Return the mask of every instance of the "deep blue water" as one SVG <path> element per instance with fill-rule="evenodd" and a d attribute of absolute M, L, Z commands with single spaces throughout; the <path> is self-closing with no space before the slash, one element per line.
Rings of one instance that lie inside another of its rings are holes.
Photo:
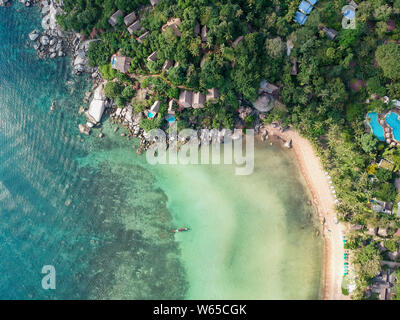
<path fill-rule="evenodd" d="M 41 25 L 38 8 L 25 8 L 15 1 L 11 8 L 0 8 L 0 233 L 0 299 L 165 298 L 183 298 L 186 288 L 182 267 L 179 262 L 177 245 L 166 231 L 172 229 L 170 216 L 165 205 L 166 200 L 160 190 L 154 190 L 155 177 L 138 162 L 116 168 L 111 159 L 92 165 L 82 163 L 93 154 L 112 154 L 131 146 L 106 139 L 80 137 L 77 125 L 85 120 L 78 113 L 84 94 L 91 84 L 87 76 L 72 77 L 69 58 L 58 59 L 54 61 L 38 59 L 29 42 L 28 33 Z M 41 286 L 42 275 L 41 270 L 44 265 L 53 265 L 56 269 L 56 290 L 44 290 Z M 140 223 L 127 225 L 128 215 L 140 218 Z M 57 104 L 55 112 L 48 112 L 53 98 Z M 152 208 L 146 207 L 150 201 Z"/>

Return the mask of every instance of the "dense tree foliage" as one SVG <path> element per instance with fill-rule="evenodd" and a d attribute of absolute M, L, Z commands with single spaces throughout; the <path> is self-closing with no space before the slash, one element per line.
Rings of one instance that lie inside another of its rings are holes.
<path fill-rule="evenodd" d="M 82 32 L 85 36 L 100 40 L 91 43 L 89 53 L 91 66 L 98 66 L 104 78 L 116 81 L 106 85 L 106 94 L 121 106 L 132 102 L 134 112 L 141 112 L 158 98 L 164 104 L 157 119 L 142 119 L 141 126 L 146 130 L 167 125 L 163 120 L 167 107 L 167 98 L 178 98 L 179 87 L 203 92 L 216 86 L 222 94 L 216 105 L 208 104 L 202 109 L 185 109 L 176 114 L 179 128 L 190 126 L 195 128 L 250 127 L 258 123 L 276 121 L 292 125 L 313 142 L 326 170 L 330 172 L 339 200 L 337 208 L 339 218 L 351 224 L 359 224 L 366 227 L 350 238 L 348 247 L 357 251 L 355 262 L 360 274 L 356 296 L 361 298 L 369 281 L 380 268 L 379 262 L 381 258 L 376 248 L 379 238 L 366 235 L 364 231 L 370 227 L 386 228 L 392 234 L 400 224 L 395 216 L 371 211 L 370 200 L 375 197 L 396 204 L 400 199 L 393 182 L 400 168 L 400 151 L 379 141 L 370 133 L 364 122 L 367 111 L 384 112 L 393 107 L 379 99 L 387 95 L 400 101 L 400 0 L 371 0 L 357 1 L 356 29 L 343 29 L 341 8 L 348 3 L 344 0 L 323 0 L 318 2 L 303 27 L 292 21 L 300 1 L 292 0 L 196 0 L 162 0 L 154 10 L 141 10 L 141 25 L 150 33 L 142 43 L 136 40 L 143 30 L 130 35 L 122 21 L 113 29 L 106 20 L 119 8 L 126 14 L 142 5 L 148 6 L 148 1 L 108 0 L 64 0 L 64 14 L 57 18 L 64 29 Z M 264 78 L 281 88 L 279 100 L 283 106 L 261 117 L 255 112 L 243 119 L 237 119 L 239 102 L 247 106 L 257 98 L 259 85 Z M 132 58 L 129 77 L 110 69 L 110 57 L 117 51 Z M 161 33 L 161 26 L 172 18 L 180 18 L 181 37 L 176 36 L 170 27 Z M 152 96 L 145 101 L 136 101 L 134 89 L 140 84 L 141 88 L 151 87 Z M 376 165 L 383 158 L 391 161 L 395 168 L 393 173 Z M 207 40 L 203 41 L 194 31 L 197 24 L 207 27 Z M 339 32 L 336 41 L 329 40 L 322 27 L 333 28 Z M 167 73 L 160 71 L 166 58 L 176 63 Z M 291 75 L 293 57 L 298 61 L 298 75 Z M 147 63 L 146 58 L 156 50 L 158 55 L 157 61 Z M 245 37 L 236 47 L 231 44 L 240 36 Z M 290 44 L 294 45 L 289 56 L 287 48 Z"/>

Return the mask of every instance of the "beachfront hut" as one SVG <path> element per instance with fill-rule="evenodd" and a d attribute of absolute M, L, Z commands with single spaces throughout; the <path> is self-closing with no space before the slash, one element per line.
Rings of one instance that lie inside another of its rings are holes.
<path fill-rule="evenodd" d="M 219 97 L 220 96 L 219 91 L 217 88 L 211 88 L 210 90 L 209 88 L 206 97 L 206 101 L 208 102 L 215 103 L 216 101 Z"/>
<path fill-rule="evenodd" d="M 132 59 L 128 57 L 124 56 L 114 55 L 112 57 L 111 64 L 112 68 L 119 71 L 123 73 L 127 73 L 129 71 L 130 65 Z"/>
<path fill-rule="evenodd" d="M 308 16 L 299 11 L 297 11 L 295 16 L 294 20 L 301 25 L 304 25 L 308 18 Z"/>
<path fill-rule="evenodd" d="M 108 21 L 111 26 L 114 27 L 116 26 L 118 22 L 118 18 L 121 17 L 123 17 L 123 12 L 120 10 L 117 11 L 110 17 Z"/>
<path fill-rule="evenodd" d="M 206 101 L 206 99 L 205 95 L 199 92 L 195 92 L 193 96 L 193 105 L 192 103 L 193 108 L 203 108 Z"/>
<path fill-rule="evenodd" d="M 151 53 L 147 59 L 147 61 L 153 61 L 153 62 L 157 61 L 157 51 L 154 51 L 152 54 Z"/>
<path fill-rule="evenodd" d="M 128 27 L 128 30 L 130 34 L 133 34 L 134 31 L 141 29 L 141 25 L 139 20 L 138 20 L 132 24 Z"/>
<path fill-rule="evenodd" d="M 184 107 L 184 108 L 188 108 L 192 106 L 193 98 L 193 93 L 190 91 L 186 90 L 182 90 L 179 97 L 179 101 L 180 105 Z"/>
<path fill-rule="evenodd" d="M 137 18 L 135 12 L 131 12 L 131 13 L 124 17 L 124 22 L 126 26 L 129 26 L 135 22 Z"/>

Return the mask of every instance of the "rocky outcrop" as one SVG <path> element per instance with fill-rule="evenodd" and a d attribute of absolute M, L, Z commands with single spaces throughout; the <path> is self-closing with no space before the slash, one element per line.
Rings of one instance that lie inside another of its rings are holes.
<path fill-rule="evenodd" d="M 90 43 L 94 41 L 99 41 L 97 40 L 90 40 L 82 41 L 81 42 L 82 38 L 80 34 L 75 34 L 74 39 L 72 43 L 73 47 L 73 72 L 76 74 L 87 73 L 91 73 L 93 78 L 98 78 L 99 75 L 94 68 L 89 67 L 89 59 L 87 55 L 87 51 L 89 50 Z"/>
<path fill-rule="evenodd" d="M 106 107 L 107 99 L 104 93 L 104 83 L 101 83 L 95 90 L 94 92 L 93 99 L 90 104 L 89 109 L 86 113 L 85 113 L 90 122 L 96 125 L 100 123 L 102 117 Z"/>
<path fill-rule="evenodd" d="M 9 0 L 0 0 L 0 6 L 4 7 L 7 6 L 11 5 L 11 1 Z"/>
<path fill-rule="evenodd" d="M 19 2 L 23 4 L 27 7 L 28 7 L 34 4 L 35 2 L 35 0 L 19 0 Z"/>
<path fill-rule="evenodd" d="M 65 55 L 68 50 L 70 40 L 69 35 L 63 33 L 57 24 L 55 17 L 63 11 L 57 1 L 53 0 L 44 0 L 40 1 L 34 0 L 19 0 L 26 5 L 38 4 L 41 8 L 42 20 L 42 27 L 45 31 L 40 32 L 36 29 L 29 33 L 29 39 L 34 42 L 33 46 L 40 58 L 53 58 L 65 56 Z"/>

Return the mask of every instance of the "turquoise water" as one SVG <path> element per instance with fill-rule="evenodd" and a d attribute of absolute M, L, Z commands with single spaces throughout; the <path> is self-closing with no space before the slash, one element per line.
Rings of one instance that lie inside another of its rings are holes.
<path fill-rule="evenodd" d="M 369 122 L 368 122 L 372 130 L 374 135 L 381 141 L 385 141 L 384 131 L 383 127 L 379 124 L 378 117 L 377 113 L 373 112 L 371 112 L 367 114 L 367 119 L 370 119 Z"/>
<path fill-rule="evenodd" d="M 91 79 L 71 76 L 70 59 L 38 60 L 28 38 L 28 33 L 40 24 L 38 9 L 24 7 L 15 1 L 12 8 L 0 8 L 0 162 L 0 273 L 0 299 L 127 299 L 236 298 L 315 299 L 319 297 L 322 280 L 322 240 L 315 235 L 317 229 L 312 208 L 306 205 L 309 196 L 291 155 L 278 147 L 266 149 L 266 145 L 257 145 L 255 174 L 247 177 L 234 176 L 234 166 L 152 167 L 145 162 L 145 157 L 137 155 L 132 145 L 138 146 L 138 141 L 120 137 L 123 128 L 115 135 L 112 126 L 107 120 L 103 125 L 104 138 L 98 139 L 99 128 L 89 137 L 79 135 L 78 125 L 86 119 L 77 113 L 85 93 L 91 85 Z M 53 265 L 57 273 L 57 290 L 49 291 L 41 289 L 41 270 L 44 265 Z M 191 231 L 175 235 L 170 230 L 189 225 Z M 54 99 L 57 105 L 53 112 L 48 112 Z"/>
<path fill-rule="evenodd" d="M 99 132 L 88 138 L 79 137 L 78 124 L 84 122 L 84 117 L 77 114 L 85 91 L 92 85 L 88 77 L 72 77 L 69 59 L 39 61 L 33 49 L 29 47 L 28 33 L 40 24 L 38 8 L 25 8 L 15 1 L 11 8 L 0 8 L 0 127 L 0 251 L 1 263 L 0 298 L 20 299 L 117 298 L 183 298 L 186 291 L 185 272 L 178 258 L 179 249 L 170 232 L 173 228 L 170 214 L 166 209 L 164 192 L 154 189 L 156 177 L 140 164 L 140 158 L 121 167 L 106 158 L 101 163 L 81 165 L 81 161 L 94 152 L 107 155 L 107 150 L 123 148 L 130 150 L 129 155 L 135 155 L 127 141 L 112 142 L 106 138 L 102 140 L 96 138 Z M 52 292 L 41 289 L 42 265 L 54 265 L 57 273 L 57 289 Z M 138 220 L 135 226 L 128 228 L 125 221 L 128 216 Z M 53 98 L 57 101 L 55 112 L 49 112 Z"/>
<path fill-rule="evenodd" d="M 147 116 L 150 118 L 153 118 L 154 116 L 154 114 L 152 112 L 148 112 Z"/>
<path fill-rule="evenodd" d="M 400 123 L 399 116 L 398 114 L 394 112 L 390 112 L 390 113 L 386 115 L 385 119 L 387 124 L 393 129 L 393 136 L 396 141 L 400 141 Z"/>

